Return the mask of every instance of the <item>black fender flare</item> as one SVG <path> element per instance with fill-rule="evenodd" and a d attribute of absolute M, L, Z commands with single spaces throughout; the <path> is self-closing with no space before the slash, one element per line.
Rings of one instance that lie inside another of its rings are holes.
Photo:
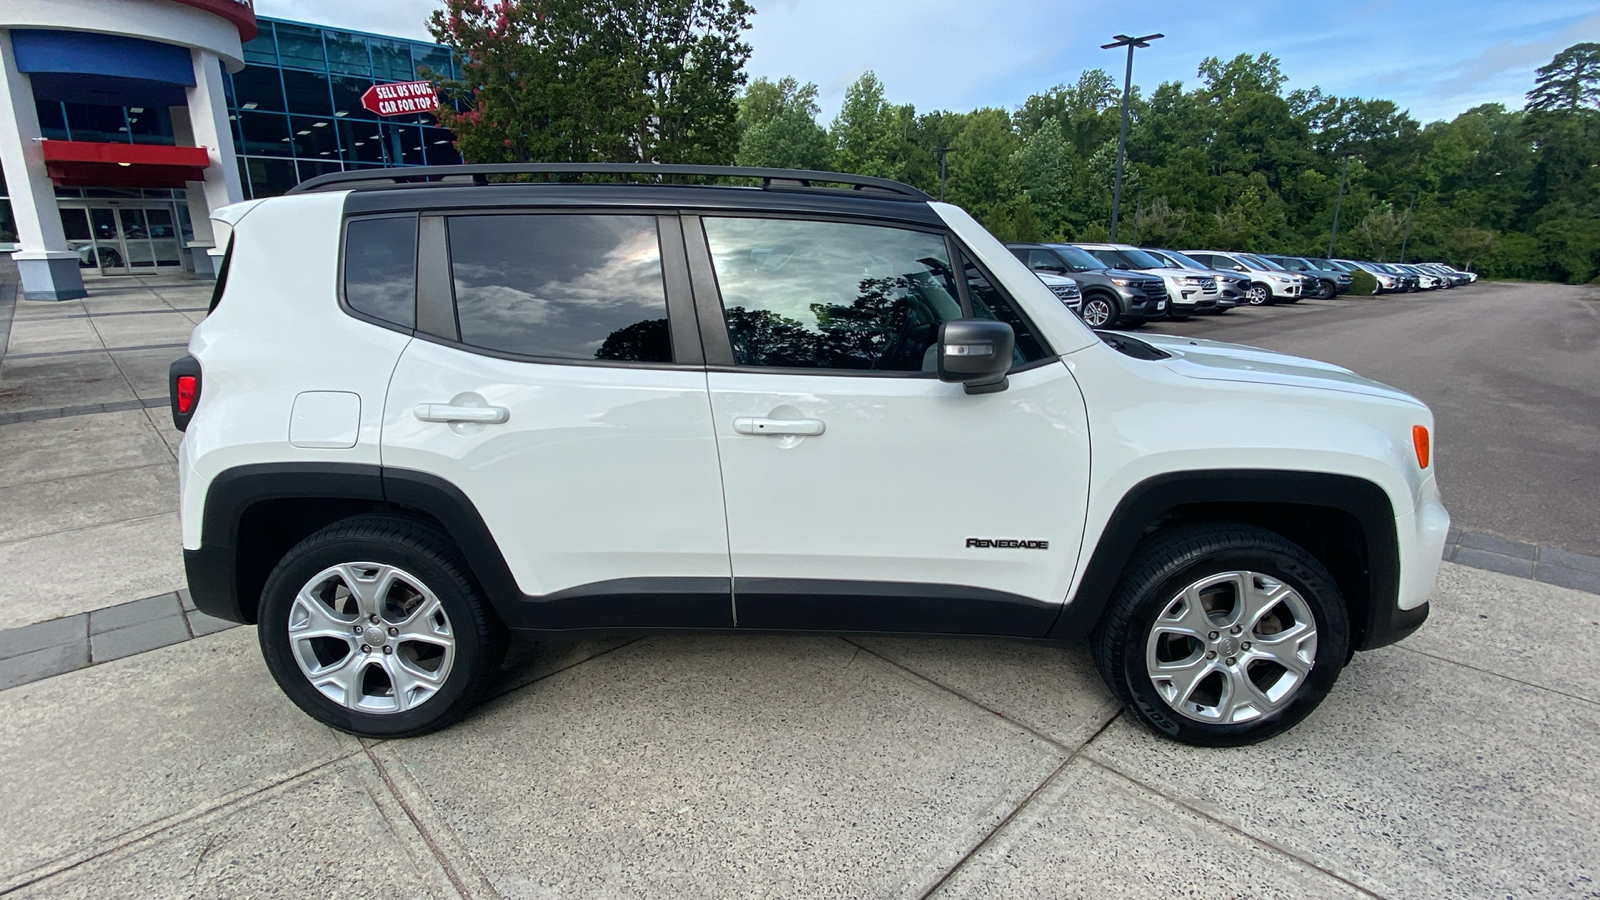
<path fill-rule="evenodd" d="M 1361 529 L 1364 554 L 1364 613 L 1359 621 L 1352 619 L 1353 640 L 1361 650 L 1396 642 L 1421 625 L 1427 614 L 1426 604 L 1418 610 L 1397 610 L 1400 564 L 1393 506 L 1384 490 L 1375 483 L 1352 476 L 1310 472 L 1240 469 L 1236 470 L 1195 470 L 1160 474 L 1137 484 L 1125 494 L 1093 544 L 1086 534 L 1085 547 L 1093 547 L 1078 586 L 1049 632 L 1050 639 L 1077 640 L 1089 637 L 1098 622 L 1122 574 L 1148 528 L 1181 507 L 1211 504 L 1277 505 L 1286 508 L 1314 506 L 1338 511 L 1352 516 Z"/>

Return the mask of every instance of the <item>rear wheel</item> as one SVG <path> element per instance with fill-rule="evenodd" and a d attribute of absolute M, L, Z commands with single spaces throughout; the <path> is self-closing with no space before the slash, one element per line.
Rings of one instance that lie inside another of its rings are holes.
<path fill-rule="evenodd" d="M 1301 547 L 1266 529 L 1241 524 L 1214 524 L 1176 528 L 1149 539 L 1134 554 L 1092 639 L 1095 661 L 1108 685 L 1139 720 L 1158 734 L 1199 746 L 1235 746 L 1257 742 L 1287 730 L 1307 716 L 1329 692 L 1348 657 L 1349 627 L 1344 602 L 1329 572 Z"/>
<path fill-rule="evenodd" d="M 368 737 L 398 737 L 427 733 L 456 721 L 479 699 L 497 669 L 505 648 L 504 630 L 491 613 L 467 567 L 448 538 L 425 524 L 388 516 L 360 516 L 326 527 L 291 549 L 271 574 L 263 590 L 258 636 L 268 668 L 285 694 L 310 716 L 334 728 Z"/>

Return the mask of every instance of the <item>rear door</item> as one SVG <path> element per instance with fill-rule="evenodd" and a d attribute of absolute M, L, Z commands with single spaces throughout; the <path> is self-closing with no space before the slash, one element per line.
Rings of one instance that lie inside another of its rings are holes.
<path fill-rule="evenodd" d="M 993 281 L 938 231 L 882 224 L 814 219 L 709 216 L 684 220 L 707 355 L 710 396 L 722 466 L 739 627 L 1043 636 L 1056 617 L 1073 574 L 1084 521 L 1089 461 L 1085 406 L 1076 382 Z M 933 355 L 941 323 L 968 315 L 1000 319 L 1017 331 L 1017 347 L 1008 390 L 974 396 L 937 378 Z"/>
<path fill-rule="evenodd" d="M 438 476 L 456 487 L 481 515 L 511 570 L 522 598 L 501 598 L 500 609 L 524 627 L 731 627 L 729 562 L 719 467 L 678 219 L 649 213 L 498 212 L 421 217 L 417 333 L 395 369 L 385 408 L 382 453 L 387 478 Z"/>

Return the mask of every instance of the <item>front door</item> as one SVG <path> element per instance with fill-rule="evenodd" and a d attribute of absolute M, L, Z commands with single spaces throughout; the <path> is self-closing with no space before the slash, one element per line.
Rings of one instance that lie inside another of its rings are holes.
<path fill-rule="evenodd" d="M 695 281 L 696 294 L 713 293 L 720 299 L 733 366 L 710 366 L 708 383 L 723 477 L 739 627 L 1043 636 L 1059 612 L 1077 560 L 1087 498 L 1088 448 L 1085 405 L 1075 381 L 990 280 L 939 232 L 861 223 L 707 216 L 684 220 L 692 255 L 708 255 L 715 278 Z M 1008 390 L 974 395 L 936 378 L 933 354 L 940 324 L 965 313 L 1012 323 L 1019 339 Z M 715 363 L 716 331 L 707 331 L 707 363 Z M 715 304 L 701 303 L 702 325 Z"/>
<path fill-rule="evenodd" d="M 351 280 L 381 287 L 416 271 L 425 285 L 419 296 L 418 339 L 411 341 L 395 368 L 385 406 L 382 447 L 385 474 L 426 473 L 455 485 L 481 516 L 510 569 L 520 596 L 495 598 L 515 626 L 545 629 L 592 627 L 731 627 L 732 617 L 726 531 L 716 448 L 695 331 L 672 328 L 663 274 L 679 272 L 684 302 L 690 303 L 677 220 L 647 215 L 492 214 L 422 218 L 422 264 L 395 254 L 415 218 L 352 219 L 346 235 L 346 301 L 359 311 L 368 294 Z M 446 307 L 442 316 L 427 312 L 440 295 Z M 431 278 L 444 278 L 437 293 L 425 289 Z M 692 305 L 681 310 L 692 324 Z"/>

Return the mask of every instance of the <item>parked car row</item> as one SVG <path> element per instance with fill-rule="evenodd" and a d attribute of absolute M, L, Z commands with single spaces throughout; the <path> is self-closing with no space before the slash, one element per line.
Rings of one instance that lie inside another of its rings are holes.
<path fill-rule="evenodd" d="M 1474 282 L 1478 276 L 1439 263 L 1397 264 L 1213 250 L 1176 250 L 1109 243 L 1017 243 L 1006 244 L 1007 248 L 1039 276 L 1058 297 L 1093 327 L 1133 327 L 1157 319 L 1185 320 L 1200 313 L 1222 314 L 1239 305 L 1262 306 L 1277 303 L 1294 303 L 1305 297 L 1331 299 L 1352 289 L 1355 272 L 1367 272 L 1377 281 L 1376 293 L 1445 289 Z"/>

